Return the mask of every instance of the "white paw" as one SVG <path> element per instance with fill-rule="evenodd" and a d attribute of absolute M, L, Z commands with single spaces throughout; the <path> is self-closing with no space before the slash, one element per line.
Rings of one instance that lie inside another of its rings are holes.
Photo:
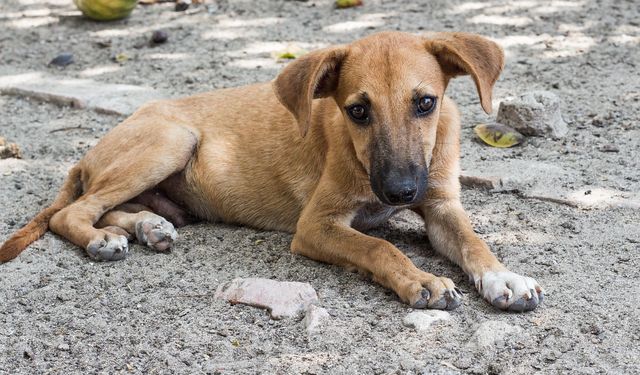
<path fill-rule="evenodd" d="M 482 296 L 493 305 L 503 310 L 507 310 L 520 312 L 533 310 L 544 300 L 544 292 L 540 285 L 532 278 L 519 275 L 509 271 L 502 271 L 500 272 L 487 272 L 479 279 L 475 281 L 476 287 Z"/>

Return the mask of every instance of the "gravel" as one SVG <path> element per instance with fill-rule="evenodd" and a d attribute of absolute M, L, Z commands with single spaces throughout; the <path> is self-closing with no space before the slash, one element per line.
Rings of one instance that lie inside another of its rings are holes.
<path fill-rule="evenodd" d="M 369 233 L 392 241 L 421 268 L 451 278 L 465 293 L 464 305 L 450 313 L 451 318 L 418 332 L 401 324 L 411 310 L 392 293 L 359 275 L 289 253 L 290 234 L 203 223 L 180 228 L 178 242 L 170 254 L 160 254 L 135 244 L 127 261 L 97 264 L 69 242 L 49 233 L 29 247 L 19 258 L 0 267 L 0 374 L 126 373 L 131 374 L 176 373 L 456 374 L 461 373 L 639 373 L 640 309 L 638 305 L 640 213 L 631 207 L 606 207 L 587 210 L 546 201 L 524 199 L 513 193 L 465 189 L 461 197 L 476 230 L 510 269 L 536 278 L 547 291 L 545 303 L 533 313 L 504 314 L 483 301 L 460 269 L 432 252 L 419 219 L 410 212 Z M 0 70 L 44 71 L 57 77 L 84 78 L 106 83 L 148 86 L 176 96 L 272 79 L 284 65 L 270 55 L 292 43 L 305 50 L 348 41 L 379 30 L 396 29 L 412 32 L 465 30 L 490 36 L 506 49 L 506 68 L 494 92 L 495 103 L 531 90 L 546 90 L 558 95 L 568 132 L 562 140 L 532 136 L 524 145 L 508 149 L 493 149 L 474 141 L 472 126 L 492 120 L 481 109 L 471 78 L 452 80 L 448 91 L 462 111 L 462 168 L 467 171 L 482 163 L 516 160 L 553 164 L 572 173 L 561 178 L 563 188 L 593 186 L 593 190 L 640 192 L 640 126 L 640 76 L 635 74 L 640 57 L 637 3 L 615 0 L 504 2 L 449 1 L 399 2 L 367 0 L 362 7 L 336 11 L 330 1 L 218 1 L 216 12 L 174 12 L 171 2 L 137 7 L 130 18 L 106 24 L 81 18 L 71 2 L 54 0 L 4 0 L 0 4 Z M 0 242 L 51 202 L 67 170 L 123 117 L 0 95 L 0 136 L 19 145 L 25 162 L 0 159 Z M 233 279 L 251 277 L 311 283 L 330 316 L 319 333 L 309 336 L 302 321 L 293 317 L 273 321 L 265 310 L 214 299 L 215 288 Z M 493 320 L 521 330 L 510 331 L 495 345 L 480 348 L 469 344 L 482 323 Z M 74 63 L 62 68 L 46 64 L 62 52 L 74 53 Z M 171 36 L 164 45 L 147 46 L 153 30 L 163 29 Z M 130 58 L 119 63 L 109 60 L 121 52 Z M 607 145 L 614 145 L 618 152 L 605 152 Z"/>

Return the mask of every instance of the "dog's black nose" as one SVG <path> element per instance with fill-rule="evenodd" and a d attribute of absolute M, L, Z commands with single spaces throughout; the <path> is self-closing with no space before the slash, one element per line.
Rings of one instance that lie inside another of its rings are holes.
<path fill-rule="evenodd" d="M 398 181 L 393 183 L 389 186 L 384 189 L 384 194 L 390 204 L 397 205 L 413 203 L 416 197 L 417 191 L 418 190 L 416 182 L 411 180 L 406 180 L 402 181 Z"/>

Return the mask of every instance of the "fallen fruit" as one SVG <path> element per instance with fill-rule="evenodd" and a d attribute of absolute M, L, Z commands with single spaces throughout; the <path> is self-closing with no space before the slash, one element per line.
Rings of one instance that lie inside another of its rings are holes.
<path fill-rule="evenodd" d="M 479 124 L 473 129 L 477 136 L 487 144 L 494 147 L 505 148 L 519 144 L 524 140 L 524 136 L 512 128 L 501 124 Z"/>
<path fill-rule="evenodd" d="M 127 17 L 133 10 L 139 0 L 74 0 L 75 5 L 79 8 L 86 17 L 99 21 L 109 21 L 121 19 Z"/>

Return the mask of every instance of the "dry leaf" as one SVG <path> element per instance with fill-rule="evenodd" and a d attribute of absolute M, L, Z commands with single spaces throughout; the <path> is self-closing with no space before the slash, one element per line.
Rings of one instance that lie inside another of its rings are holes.
<path fill-rule="evenodd" d="M 341 9 L 355 7 L 364 5 L 362 0 L 336 0 L 335 4 L 336 8 Z"/>
<path fill-rule="evenodd" d="M 501 124 L 479 124 L 473 129 L 477 136 L 487 144 L 494 147 L 503 148 L 511 147 L 521 143 L 524 139 L 524 136 L 512 128 Z"/>
<path fill-rule="evenodd" d="M 288 60 L 295 59 L 307 53 L 307 51 L 297 46 L 292 44 L 290 45 L 284 50 L 273 53 L 272 56 L 277 60 Z"/>
<path fill-rule="evenodd" d="M 129 60 L 129 56 L 128 56 L 124 53 L 117 53 L 113 58 L 114 61 L 119 63 L 123 63 Z"/>

